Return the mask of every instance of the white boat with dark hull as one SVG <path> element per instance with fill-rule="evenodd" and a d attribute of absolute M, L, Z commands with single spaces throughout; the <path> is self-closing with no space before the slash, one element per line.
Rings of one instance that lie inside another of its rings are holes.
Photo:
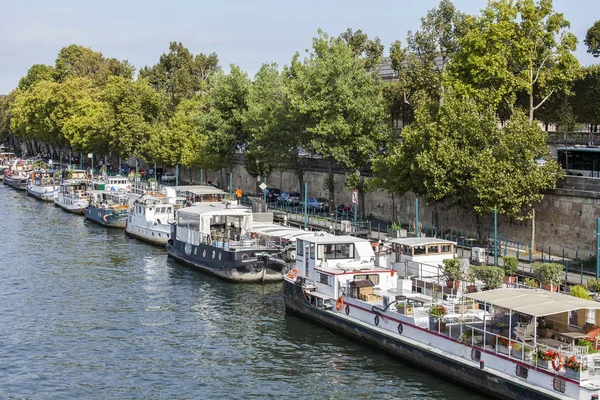
<path fill-rule="evenodd" d="M 112 228 L 118 228 L 125 229 L 130 204 L 133 200 L 129 194 L 123 191 L 89 191 L 88 194 L 90 197 L 89 204 L 85 211 L 85 218 L 104 226 Z"/>
<path fill-rule="evenodd" d="M 176 196 L 174 189 L 164 187 L 162 193 L 158 193 L 150 192 L 137 198 L 129 208 L 126 220 L 125 233 L 128 235 L 157 246 L 165 246 L 171 235 L 171 223 L 175 222 Z"/>
<path fill-rule="evenodd" d="M 89 204 L 90 197 L 87 193 L 89 183 L 87 180 L 87 173 L 82 170 L 72 170 L 68 172 L 68 179 L 61 183 L 54 199 L 54 204 L 60 207 L 64 210 L 71 213 L 83 215 Z"/>
<path fill-rule="evenodd" d="M 554 327 L 565 331 L 576 330 L 585 331 L 586 319 L 591 326 L 600 315 L 600 303 L 540 290 L 504 288 L 459 296 L 431 296 L 423 293 L 423 287 L 414 292 L 416 280 L 399 276 L 398 270 L 375 266 L 375 253 L 368 241 L 350 236 L 298 238 L 296 266 L 284 279 L 284 299 L 286 310 L 297 314 L 384 351 L 416 367 L 429 369 L 438 375 L 487 394 L 491 397 L 506 399 L 595 399 L 600 392 L 600 354 L 590 354 L 581 346 L 559 342 L 537 335 L 537 322 L 542 319 L 554 322 Z M 425 244 L 424 254 L 439 255 L 442 249 L 439 244 Z M 573 324 L 572 313 L 586 316 Z M 543 361 L 541 353 L 552 355 L 552 361 Z M 584 337 L 583 333 L 570 335 L 566 332 L 565 337 Z M 566 365 L 581 369 L 576 371 Z M 402 271 L 407 267 L 398 265 Z"/>
<path fill-rule="evenodd" d="M 27 184 L 32 168 L 32 160 L 14 159 L 10 168 L 4 171 L 4 178 L 3 183 L 18 190 L 27 190 Z"/>
<path fill-rule="evenodd" d="M 55 196 L 58 191 L 58 186 L 54 176 L 54 171 L 33 171 L 26 187 L 28 195 L 35 197 L 43 201 L 53 202 Z"/>
<path fill-rule="evenodd" d="M 254 217 L 260 218 L 260 214 L 253 214 L 251 210 L 225 201 L 224 203 L 205 203 L 178 210 L 177 221 L 172 227 L 172 234 L 167 246 L 169 256 L 179 261 L 229 281 L 251 283 L 274 282 L 281 281 L 288 264 L 276 257 L 283 250 L 272 243 L 263 243 L 257 238 L 253 238 L 251 233 Z"/>

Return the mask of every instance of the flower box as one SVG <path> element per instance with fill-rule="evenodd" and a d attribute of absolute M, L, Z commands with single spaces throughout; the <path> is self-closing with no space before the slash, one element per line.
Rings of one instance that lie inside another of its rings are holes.
<path fill-rule="evenodd" d="M 589 372 L 588 370 L 584 370 L 576 371 L 570 368 L 565 368 L 566 374 L 567 377 L 578 381 L 587 380 L 589 377 Z"/>
<path fill-rule="evenodd" d="M 509 355 L 510 351 L 510 349 L 509 348 L 499 344 L 497 346 L 497 352 L 502 354 Z"/>
<path fill-rule="evenodd" d="M 548 369 L 548 370 L 552 368 L 552 361 L 550 360 L 544 360 L 540 358 L 538 358 L 537 361 L 537 366 L 544 369 Z"/>

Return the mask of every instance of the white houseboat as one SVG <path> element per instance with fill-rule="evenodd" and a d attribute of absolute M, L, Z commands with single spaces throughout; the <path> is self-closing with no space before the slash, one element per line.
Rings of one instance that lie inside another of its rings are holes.
<path fill-rule="evenodd" d="M 52 202 L 58 190 L 58 185 L 54 177 L 54 173 L 51 171 L 35 171 L 31 173 L 31 177 L 27 184 L 27 192 L 29 195 L 44 201 Z"/>
<path fill-rule="evenodd" d="M 89 196 L 87 193 L 89 183 L 87 180 L 87 173 L 83 170 L 72 170 L 67 172 L 67 179 L 60 184 L 58 191 L 55 195 L 54 200 L 54 204 L 60 207 L 64 210 L 71 213 L 83 215 L 89 204 Z"/>
<path fill-rule="evenodd" d="M 457 296 L 430 295 L 413 290 L 414 280 L 399 275 L 395 269 L 374 266 L 375 254 L 368 241 L 350 236 L 326 237 L 300 237 L 297 241 L 296 267 L 284 278 L 284 299 L 286 310 L 303 316 L 327 327 L 380 349 L 415 367 L 428 369 L 437 374 L 496 398 L 509 399 L 595 399 L 600 393 L 600 353 L 592 354 L 588 351 L 597 345 L 595 321 L 600 315 L 600 303 L 549 292 L 526 289 L 500 289 Z M 537 326 L 543 320 L 557 329 L 552 339 L 538 333 Z M 592 340 L 589 346 L 575 340 L 587 337 Z"/>
<path fill-rule="evenodd" d="M 125 228 L 125 233 L 131 236 L 151 244 L 161 246 L 165 246 L 171 235 L 171 224 L 175 221 L 176 199 L 175 191 L 171 188 L 164 187 L 162 193 L 150 192 L 141 196 L 133 202 L 128 211 Z"/>

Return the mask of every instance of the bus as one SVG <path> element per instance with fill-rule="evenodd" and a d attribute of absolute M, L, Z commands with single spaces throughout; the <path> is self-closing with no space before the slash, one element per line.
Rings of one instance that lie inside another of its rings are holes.
<path fill-rule="evenodd" d="M 568 147 L 557 149 L 557 159 L 563 170 L 569 175 L 591 177 L 600 177 L 600 148 L 594 147 Z"/>

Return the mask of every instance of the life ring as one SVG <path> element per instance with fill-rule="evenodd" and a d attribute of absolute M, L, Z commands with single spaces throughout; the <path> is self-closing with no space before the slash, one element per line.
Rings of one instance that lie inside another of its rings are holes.
<path fill-rule="evenodd" d="M 292 280 L 296 278 L 298 274 L 298 270 L 297 268 L 293 268 L 288 274 L 287 277 Z"/>
<path fill-rule="evenodd" d="M 344 305 L 344 300 L 343 296 L 340 296 L 336 301 L 335 305 L 336 309 L 336 310 L 341 311 Z"/>
<path fill-rule="evenodd" d="M 557 352 L 554 357 L 552 361 L 553 370 L 558 371 L 563 367 L 563 358 L 561 354 Z M 555 363 L 559 362 L 558 363 L 558 364 Z"/>
<path fill-rule="evenodd" d="M 108 214 L 106 214 L 103 216 L 103 220 L 106 222 L 108 222 L 108 218 L 107 220 Z"/>

